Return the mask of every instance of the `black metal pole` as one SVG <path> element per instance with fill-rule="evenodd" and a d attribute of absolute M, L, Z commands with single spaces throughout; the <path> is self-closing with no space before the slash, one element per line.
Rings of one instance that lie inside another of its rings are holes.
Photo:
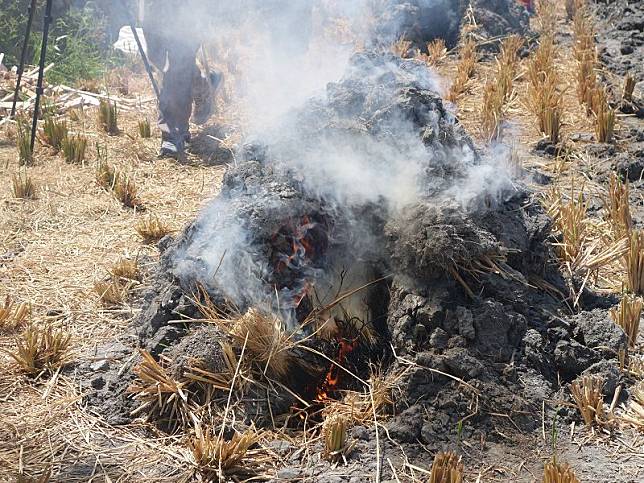
<path fill-rule="evenodd" d="M 120 1 L 121 6 L 127 14 L 129 25 L 137 45 L 140 54 L 154 91 L 158 102 L 160 101 L 160 91 L 146 53 L 139 36 L 136 27 L 136 23 L 130 11 L 125 4 L 123 0 Z"/>
<path fill-rule="evenodd" d="M 13 101 L 10 118 L 14 118 L 15 116 L 17 103 L 21 86 L 22 78 L 23 75 L 29 41 L 37 0 L 32 0 L 28 10 L 28 19 L 26 29 L 24 42 L 22 48 L 19 68 L 17 73 L 17 77 Z"/>
<path fill-rule="evenodd" d="M 43 82 L 46 56 L 49 28 L 52 20 L 51 15 L 53 0 L 47 0 L 44 21 L 43 33 L 40 56 L 39 71 L 36 93 L 36 97 L 34 109 L 31 136 L 31 151 L 33 154 L 37 129 L 37 123 L 39 115 L 40 101 L 43 91 Z"/>

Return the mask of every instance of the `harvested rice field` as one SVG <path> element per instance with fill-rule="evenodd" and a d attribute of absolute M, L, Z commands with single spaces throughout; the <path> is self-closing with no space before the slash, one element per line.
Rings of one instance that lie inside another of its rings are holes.
<path fill-rule="evenodd" d="M 245 20 L 200 49 L 199 64 L 224 74 L 214 114 L 204 126 L 191 125 L 191 140 L 182 159 L 160 158 L 155 95 L 139 59 L 116 73 L 79 88 L 48 84 L 34 152 L 28 148 L 33 73 L 27 76 L 17 118 L 11 119 L 4 101 L 0 103 L 0 481 L 15 482 L 433 482 L 638 482 L 644 479 L 644 339 L 640 325 L 644 296 L 644 6 L 641 2 L 580 0 L 527 2 L 479 0 L 468 2 L 391 0 L 384 2 L 312 2 L 312 34 L 304 50 L 279 50 L 256 31 L 254 20 Z M 15 71 L 0 72 L 0 97 L 12 94 Z"/>

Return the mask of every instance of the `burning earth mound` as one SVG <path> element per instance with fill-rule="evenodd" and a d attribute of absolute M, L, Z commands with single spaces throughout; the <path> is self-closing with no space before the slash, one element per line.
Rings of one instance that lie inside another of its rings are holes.
<path fill-rule="evenodd" d="M 590 311 L 571 317 L 562 297 L 568 290 L 549 253 L 550 221 L 527 191 L 513 184 L 502 156 L 482 157 L 436 93 L 436 82 L 421 62 L 367 53 L 354 56 L 342 81 L 328 85 L 325 98 L 313 99 L 244 149 L 242 160 L 227 171 L 221 192 L 180 237 L 161 241 L 162 260 L 136 329 L 144 354 L 133 361 L 134 370 L 122 376 L 109 367 L 93 373 L 91 401 L 114 422 L 135 416 L 145 414 L 171 428 L 203 419 L 234 387 L 243 421 L 267 426 L 296 425 L 321 407 L 348 404 L 353 418 L 362 413 L 367 419 L 384 410 L 395 414 L 389 425 L 389 436 L 401 442 L 440 446 L 460 423 L 465 434 L 498 430 L 508 424 L 530 430 L 537 426 L 536 408 L 558 390 L 559 378 L 569 382 L 592 365 L 614 383 L 617 377 L 604 359 L 625 346 L 626 336 L 608 317 L 603 300 L 585 292 L 579 303 Z M 375 403 L 375 380 L 388 382 Z M 374 443 L 368 434 L 361 438 L 364 452 Z M 371 402 L 360 410 L 365 392 Z"/>

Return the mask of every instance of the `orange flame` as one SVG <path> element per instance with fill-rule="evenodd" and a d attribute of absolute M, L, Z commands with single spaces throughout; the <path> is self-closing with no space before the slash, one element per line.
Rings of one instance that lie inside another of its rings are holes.
<path fill-rule="evenodd" d="M 343 364 L 347 357 L 358 345 L 358 338 L 348 342 L 346 339 L 341 338 L 338 340 L 339 348 L 335 363 L 332 364 L 326 376 L 324 381 L 318 390 L 316 400 L 323 401 L 328 399 L 328 393 L 336 390 L 341 379 L 341 373 L 342 371 L 339 366 Z"/>

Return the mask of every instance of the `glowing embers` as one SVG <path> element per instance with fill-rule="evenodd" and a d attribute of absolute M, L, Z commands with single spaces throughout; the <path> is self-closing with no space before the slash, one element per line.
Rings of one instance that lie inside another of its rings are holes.
<path fill-rule="evenodd" d="M 324 216 L 316 213 L 294 217 L 282 223 L 269 241 L 269 260 L 272 271 L 270 277 L 275 290 L 279 312 L 289 320 L 289 325 L 299 334 L 296 338 L 311 352 L 322 358 L 328 366 L 326 370 L 307 381 L 302 396 L 309 401 L 323 402 L 339 396 L 341 391 L 351 387 L 357 380 L 351 373 L 361 373 L 376 352 L 380 355 L 383 349 L 378 342 L 387 338 L 374 324 L 374 320 L 383 315 L 379 307 L 374 310 L 374 300 L 382 300 L 382 286 L 387 284 L 371 266 L 363 261 L 356 261 L 349 253 L 350 249 L 335 243 L 331 246 L 333 224 Z"/>
<path fill-rule="evenodd" d="M 356 292 L 344 300 L 345 306 L 339 298 L 336 307 L 329 307 L 326 312 L 327 316 L 323 322 L 318 322 L 317 333 L 322 337 L 333 341 L 336 348 L 335 353 L 324 379 L 318 386 L 316 390 L 315 400 L 321 402 L 334 398 L 341 389 L 348 387 L 354 382 L 353 371 L 359 371 L 364 362 L 370 360 L 377 347 L 377 337 L 371 319 L 371 312 L 363 299 L 359 304 L 356 299 L 360 297 L 360 293 Z"/>
<path fill-rule="evenodd" d="M 338 390 L 344 368 L 348 355 L 352 353 L 358 347 L 359 339 L 357 338 L 351 341 L 342 339 L 338 340 L 338 352 L 336 357 L 329 369 L 322 384 L 318 388 L 316 398 L 317 401 L 323 402 L 329 399 L 329 395 Z"/>
<path fill-rule="evenodd" d="M 312 215 L 305 215 L 287 221 L 282 226 L 272 237 L 270 245 L 270 263 L 274 271 L 272 275 L 276 291 L 279 297 L 279 305 L 284 310 L 298 309 L 304 300 L 311 291 L 316 273 L 321 269 L 322 261 L 329 245 L 328 224 L 323 217 Z M 298 311 L 298 320 L 302 321 L 302 311 Z"/>

